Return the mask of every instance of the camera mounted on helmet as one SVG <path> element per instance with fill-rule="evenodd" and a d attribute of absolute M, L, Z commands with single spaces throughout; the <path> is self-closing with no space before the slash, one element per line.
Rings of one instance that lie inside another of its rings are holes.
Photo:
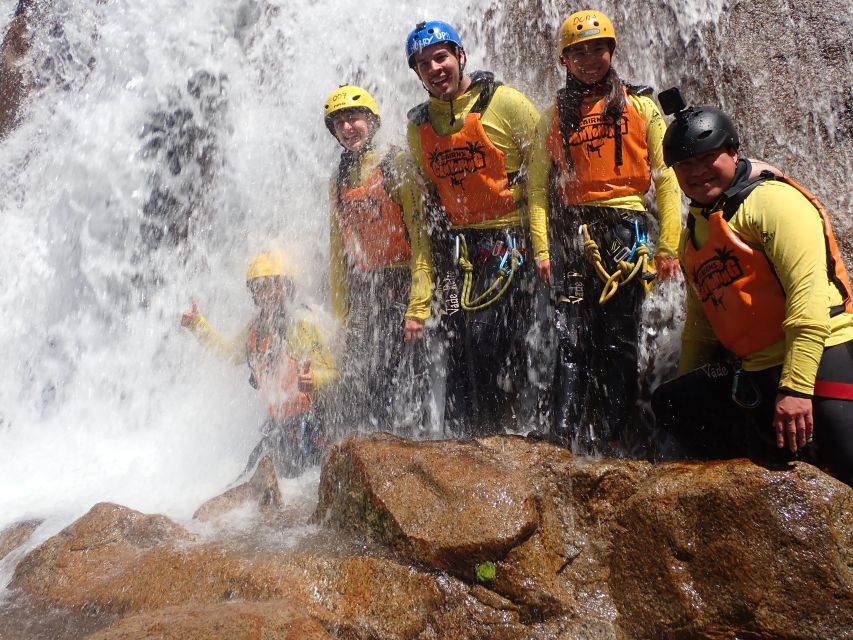
<path fill-rule="evenodd" d="M 674 115 L 677 117 L 683 117 L 683 112 L 688 109 L 686 103 L 678 87 L 673 87 L 658 94 L 658 99 L 661 106 L 662 110 L 665 115 Z"/>
<path fill-rule="evenodd" d="M 739 137 L 736 129 L 729 116 L 717 108 L 709 106 L 688 106 L 677 86 L 657 94 L 663 111 L 667 115 L 675 115 L 675 120 L 669 124 L 663 139 L 663 150 L 665 165 L 671 166 L 677 163 L 719 148 L 739 149 Z"/>

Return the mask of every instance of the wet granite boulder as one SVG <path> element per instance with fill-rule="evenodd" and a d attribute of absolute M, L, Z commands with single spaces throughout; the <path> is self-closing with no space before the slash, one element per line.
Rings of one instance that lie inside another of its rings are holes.
<path fill-rule="evenodd" d="M 300 544 L 282 544 L 280 520 L 259 517 L 253 539 L 230 538 L 207 522 L 194 533 L 164 517 L 145 515 L 117 505 L 102 504 L 28 554 L 17 567 L 11 587 L 56 607 L 96 612 L 114 625 L 93 635 L 97 640 L 164 637 L 183 638 L 299 637 L 321 637 L 438 640 L 731 638 L 816 639 L 849 637 L 853 624 L 853 490 L 805 463 L 772 470 L 744 461 L 652 464 L 640 461 L 581 459 L 549 444 L 507 435 L 466 441 L 412 443 L 389 435 L 344 438 L 329 454 L 322 473 L 313 526 L 305 519 Z M 250 503 L 273 486 L 261 482 Z M 262 529 L 272 533 L 272 543 L 257 533 Z"/>
<path fill-rule="evenodd" d="M 853 628 L 853 509 L 853 490 L 808 465 L 796 463 L 784 469 L 767 469 L 742 460 L 712 463 L 672 463 L 655 465 L 634 461 L 592 461 L 574 458 L 551 445 L 505 436 L 461 442 L 413 443 L 381 434 L 367 438 L 348 438 L 335 449 L 324 467 L 316 517 L 329 525 L 393 547 L 416 565 L 440 568 L 466 582 L 478 582 L 518 607 L 521 621 L 531 623 L 559 617 L 604 622 L 616 633 L 631 638 L 746 636 L 782 638 L 841 638 Z"/>

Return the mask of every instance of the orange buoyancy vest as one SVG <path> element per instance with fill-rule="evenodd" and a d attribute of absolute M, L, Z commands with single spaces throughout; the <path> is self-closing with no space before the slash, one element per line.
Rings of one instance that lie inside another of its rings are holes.
<path fill-rule="evenodd" d="M 338 180 L 336 213 L 341 231 L 344 251 L 356 268 L 363 272 L 407 262 L 411 254 L 407 231 L 403 220 L 402 209 L 390 196 L 386 190 L 383 169 L 381 163 L 369 175 L 362 185 L 354 188 L 347 187 L 342 180 Z"/>
<path fill-rule="evenodd" d="M 792 179 L 785 176 L 774 178 L 782 181 L 798 190 L 817 210 L 820 214 L 823 227 L 827 257 L 827 272 L 830 279 L 839 291 L 844 305 L 843 312 L 853 314 L 853 289 L 832 229 L 828 213 L 820 200 Z"/>
<path fill-rule="evenodd" d="M 504 153 L 494 145 L 487 135 L 482 125 L 481 114 L 488 106 L 495 89 L 495 84 L 491 74 L 481 74 L 486 78 L 480 97 L 467 115 L 463 126 L 458 132 L 443 136 L 438 135 L 428 119 L 418 122 L 424 171 L 435 186 L 442 205 L 452 226 L 472 225 L 497 219 L 519 208 L 510 188 L 510 178 L 507 172 Z"/>
<path fill-rule="evenodd" d="M 830 310 L 831 315 L 838 313 L 853 313 L 853 292 L 825 209 L 818 199 L 790 178 L 764 175 L 759 180 L 754 180 L 724 204 L 724 209 L 708 215 L 709 235 L 701 249 L 696 249 L 692 236 L 692 225 L 688 222 L 691 233 L 685 245 L 684 260 L 688 281 L 702 304 L 710 324 L 720 342 L 731 352 L 742 357 L 756 352 L 784 339 L 783 325 L 786 309 L 786 295 L 765 253 L 746 244 L 731 228 L 727 222 L 755 186 L 768 179 L 779 180 L 797 189 L 817 210 L 821 218 L 825 240 L 827 276 L 840 293 L 843 304 Z"/>
<path fill-rule="evenodd" d="M 557 173 L 555 183 L 562 205 L 567 206 L 646 193 L 652 184 L 647 143 L 647 125 L 628 97 L 628 89 L 624 88 L 626 99 L 624 111 L 618 121 L 604 113 L 605 98 L 601 97 L 593 102 L 581 102 L 579 120 L 575 131 L 561 123 L 568 117 L 561 115 L 561 99 L 557 98 L 552 121 L 546 143 Z"/>
<path fill-rule="evenodd" d="M 277 340 L 270 333 L 262 337 L 258 333 L 257 323 L 253 323 L 249 330 L 247 338 L 247 359 L 252 375 L 266 402 L 269 415 L 280 420 L 298 416 L 308 411 L 311 407 L 310 395 L 298 390 L 298 363 L 276 344 Z"/>
<path fill-rule="evenodd" d="M 765 254 L 747 244 L 736 235 L 725 219 L 722 211 L 716 211 L 708 216 L 709 227 L 708 238 L 702 247 L 697 250 L 692 238 L 688 238 L 684 251 L 684 262 L 687 279 L 701 303 L 714 333 L 726 349 L 740 357 L 754 353 L 784 339 L 783 322 L 785 318 L 786 295 Z"/>

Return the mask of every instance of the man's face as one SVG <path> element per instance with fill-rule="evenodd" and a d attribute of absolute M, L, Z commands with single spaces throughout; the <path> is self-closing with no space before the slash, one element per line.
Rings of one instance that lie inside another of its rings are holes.
<path fill-rule="evenodd" d="M 459 96 L 462 81 L 461 67 L 464 63 L 464 52 L 460 51 L 458 60 L 450 44 L 440 43 L 426 47 L 414 55 L 415 66 L 414 70 L 432 96 L 446 101 Z"/>
<path fill-rule="evenodd" d="M 272 312 L 281 306 L 285 299 L 289 297 L 293 287 L 291 282 L 288 278 L 280 276 L 267 276 L 256 278 L 249 282 L 249 289 L 255 304 L 260 310 L 267 312 Z"/>
<path fill-rule="evenodd" d="M 709 205 L 716 201 L 720 196 L 730 185 L 734 179 L 738 157 L 737 150 L 722 147 L 677 163 L 673 167 L 680 186 L 686 195 L 698 204 Z"/>
<path fill-rule="evenodd" d="M 610 39 L 597 39 L 574 45 L 563 52 L 560 58 L 562 63 L 577 80 L 586 85 L 596 84 L 606 76 L 610 69 L 612 58 L 612 47 Z"/>
<path fill-rule="evenodd" d="M 334 114 L 332 118 L 332 124 L 337 138 L 346 149 L 352 152 L 357 152 L 370 142 L 374 129 L 372 116 L 360 109 L 347 109 Z"/>

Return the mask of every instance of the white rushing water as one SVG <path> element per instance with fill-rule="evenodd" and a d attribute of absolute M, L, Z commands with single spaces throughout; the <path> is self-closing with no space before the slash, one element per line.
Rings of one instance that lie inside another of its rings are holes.
<path fill-rule="evenodd" d="M 0 526 L 25 517 L 77 517 L 97 501 L 114 501 L 143 511 L 187 518 L 203 500 L 221 491 L 239 474 L 255 441 L 265 411 L 247 382 L 247 370 L 218 361 L 178 327 L 179 315 L 195 296 L 203 313 L 226 335 L 235 335 L 253 312 L 242 279 L 247 258 L 273 245 L 299 257 L 305 301 L 319 305 L 327 259 L 327 183 L 340 150 L 322 124 L 323 102 L 330 91 L 345 81 L 365 84 L 383 107 L 383 140 L 402 142 L 406 110 L 422 99 L 423 89 L 405 65 L 402 42 L 415 21 L 435 15 L 463 22 L 465 9 L 436 2 L 372 3 L 371 19 L 342 20 L 365 10 L 365 2 L 266 2 L 223 0 L 208 3 L 59 0 L 40 10 L 28 56 L 39 75 L 19 125 L 0 145 L 0 354 Z M 173 211 L 192 211 L 187 240 L 179 246 L 147 242 L 139 226 L 152 221 L 150 202 L 154 187 L 173 196 Z M 174 126 L 160 136 L 161 148 L 143 151 L 158 135 L 150 126 L 184 110 L 196 130 Z M 188 81 L 203 72 L 212 81 L 199 98 L 188 91 Z M 17 3 L 3 0 L 4 28 Z M 215 148 L 204 166 L 196 160 L 205 145 Z M 476 48 L 471 49 L 472 65 L 480 66 Z"/>
<path fill-rule="evenodd" d="M 202 4 L 170 0 L 46 1 L 31 29 L 32 45 L 27 60 L 38 76 L 19 125 L 0 144 L 0 528 L 22 518 L 48 518 L 51 532 L 100 501 L 114 501 L 139 510 L 187 518 L 202 501 L 222 491 L 238 474 L 257 440 L 264 410 L 247 381 L 247 368 L 231 366 L 204 352 L 177 321 L 192 299 L 223 334 L 235 335 L 253 312 L 242 279 L 247 259 L 262 250 L 280 246 L 298 258 L 304 302 L 321 306 L 327 262 L 327 184 L 340 150 L 321 122 L 327 94 L 341 83 L 362 84 L 376 96 L 383 113 L 382 141 L 402 143 L 407 109 L 424 99 L 423 89 L 404 63 L 404 36 L 419 19 L 440 18 L 458 24 L 468 47 L 469 69 L 493 68 L 542 106 L 562 79 L 551 50 L 540 53 L 555 64 L 541 83 L 542 63 L 527 65 L 512 22 L 534 14 L 528 36 L 546 44 L 569 9 L 560 3 L 520 2 L 509 15 L 501 2 L 342 0 L 211 0 Z M 660 45 L 684 44 L 723 9 L 720 1 L 678 12 L 641 3 L 600 4 L 618 23 L 635 25 L 620 38 L 620 49 L 635 51 L 630 60 L 616 59 L 623 77 L 664 88 L 673 82 L 660 58 Z M 651 303 L 664 327 L 650 345 L 671 355 L 678 337 L 672 318 L 679 294 L 670 287 Z M 186 241 L 155 240 L 170 219 Z M 1 0 L 0 21 L 4 32 L 17 1 Z M 329 312 L 317 310 L 329 327 Z M 494 64 L 485 57 L 498 49 Z"/>

